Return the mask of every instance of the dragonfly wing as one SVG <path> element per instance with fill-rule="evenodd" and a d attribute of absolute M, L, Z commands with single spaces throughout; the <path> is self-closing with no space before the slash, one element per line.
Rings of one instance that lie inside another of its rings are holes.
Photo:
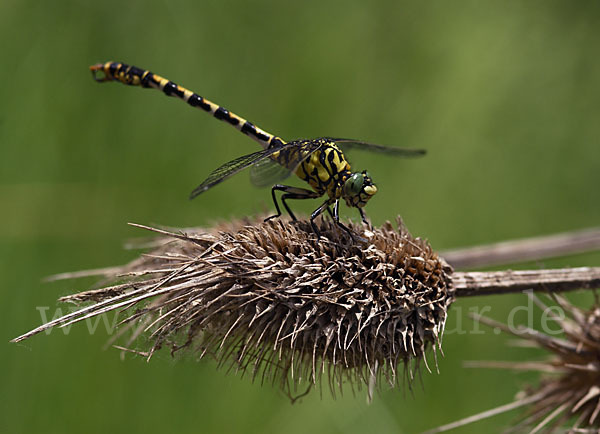
<path fill-rule="evenodd" d="M 281 181 L 286 178 L 298 168 L 300 164 L 310 157 L 310 155 L 322 147 L 325 142 L 318 140 L 301 140 L 290 142 L 280 149 L 281 153 L 276 159 L 265 159 L 258 162 L 252 166 L 250 174 L 251 181 L 255 186 L 262 187 L 274 184 Z"/>
<path fill-rule="evenodd" d="M 222 165 L 209 174 L 209 175 L 199 186 L 194 189 L 190 195 L 190 200 L 207 190 L 247 167 L 267 158 L 273 154 L 289 146 L 289 144 L 285 144 L 284 146 L 262 150 L 254 153 L 245 155 L 228 162 Z"/>
<path fill-rule="evenodd" d="M 353 139 L 339 138 L 329 138 L 344 149 L 360 149 L 368 151 L 382 153 L 402 157 L 418 157 L 426 154 L 426 150 L 420 149 L 401 148 L 370 143 Z"/>
<path fill-rule="evenodd" d="M 250 170 L 250 179 L 253 185 L 260 187 L 266 187 L 282 181 L 288 177 L 294 170 L 281 165 L 276 161 L 269 158 L 264 159 L 259 161 L 252 166 Z"/>

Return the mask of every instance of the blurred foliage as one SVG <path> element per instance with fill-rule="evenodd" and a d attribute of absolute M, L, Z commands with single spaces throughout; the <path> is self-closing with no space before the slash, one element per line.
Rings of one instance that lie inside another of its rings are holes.
<path fill-rule="evenodd" d="M 257 148 L 256 144 L 222 123 L 154 91 L 92 82 L 87 66 L 112 59 L 147 68 L 194 90 L 283 138 L 347 136 L 379 143 L 426 148 L 430 153 L 420 160 L 398 160 L 356 152 L 350 158 L 357 169 L 368 168 L 381 190 L 366 210 L 376 225 L 401 213 L 413 233 L 428 238 L 437 250 L 599 225 L 600 203 L 598 199 L 600 142 L 600 3 L 593 1 L 376 1 L 288 1 L 61 1 L 3 0 L 0 4 L 0 34 L 2 49 L 0 124 L 0 282 L 3 310 L 0 321 L 4 342 L 39 324 L 44 305 L 50 318 L 57 310 L 56 297 L 90 286 L 94 281 L 39 283 L 48 274 L 119 264 L 138 254 L 120 249 L 124 239 L 147 235 L 124 224 L 129 221 L 179 226 L 205 225 L 219 219 L 250 214 L 271 207 L 269 189 L 255 190 L 241 174 L 191 202 L 186 196 L 216 165 Z M 102 325 L 91 335 L 83 324 L 17 345 L 6 344 L 0 364 L 2 374 L 0 431 L 14 433 L 117 432 L 416 432 L 511 401 L 520 384 L 535 377 L 494 371 L 462 369 L 462 359 L 518 359 L 526 350 L 505 347 L 506 337 L 494 334 L 448 333 L 439 375 L 423 372 L 423 389 L 417 383 L 414 392 L 387 389 L 367 407 L 364 391 L 335 400 L 315 392 L 293 407 L 279 390 L 215 370 L 214 362 L 188 356 L 173 360 L 165 350 L 148 363 L 130 355 L 122 362 L 115 350 L 101 351 L 107 336 Z M 528 303 L 523 295 L 462 300 L 453 307 L 450 329 L 473 330 L 467 311 L 486 305 L 489 316 L 503 321 L 512 306 Z M 589 254 L 528 266 L 600 265 L 600 254 Z M 496 432 L 511 421 L 510 413 L 464 429 L 459 432 Z M 295 208 L 309 212 L 317 203 L 296 204 Z M 576 296 L 585 304 L 591 300 L 586 294 Z M 344 215 L 357 218 L 354 211 L 343 209 Z"/>

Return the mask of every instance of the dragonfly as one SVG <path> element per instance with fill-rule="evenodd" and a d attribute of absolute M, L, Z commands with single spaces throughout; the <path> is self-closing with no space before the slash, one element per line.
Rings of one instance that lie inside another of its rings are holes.
<path fill-rule="evenodd" d="M 348 228 L 340 222 L 339 205 L 342 199 L 348 207 L 358 209 L 363 222 L 369 225 L 363 208 L 378 190 L 368 171 L 352 171 L 343 151 L 354 148 L 402 157 L 417 157 L 426 154 L 425 150 L 385 146 L 347 138 L 322 137 L 288 141 L 269 133 L 241 117 L 197 94 L 165 78 L 144 69 L 118 62 L 107 62 L 89 66 L 94 78 L 97 82 L 117 81 L 127 85 L 158 89 L 166 95 L 179 98 L 192 107 L 196 107 L 229 124 L 261 145 L 262 149 L 227 162 L 214 170 L 190 195 L 192 199 L 244 169 L 250 167 L 250 179 L 257 186 L 271 186 L 271 196 L 277 212 L 265 220 L 281 217 L 282 213 L 275 192 L 281 192 L 281 202 L 293 221 L 298 221 L 288 204 L 287 200 L 314 199 L 326 196 L 326 200 L 310 214 L 310 224 L 316 235 L 321 236 L 314 220 L 326 211 L 337 224 L 352 235 Z M 308 184 L 311 189 L 279 184 L 293 173 Z"/>

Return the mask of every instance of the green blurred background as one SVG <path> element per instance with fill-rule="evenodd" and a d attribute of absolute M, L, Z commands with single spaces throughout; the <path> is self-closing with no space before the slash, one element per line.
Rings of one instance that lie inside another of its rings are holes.
<path fill-rule="evenodd" d="M 462 360 L 490 359 L 515 360 L 537 353 L 506 347 L 507 338 L 490 333 L 448 333 L 439 375 L 425 372 L 413 392 L 385 389 L 368 407 L 364 392 L 335 399 L 314 392 L 293 407 L 279 390 L 215 370 L 214 362 L 188 356 L 172 359 L 166 350 L 149 362 L 102 348 L 108 337 L 102 323 L 92 335 L 83 324 L 71 328 L 67 336 L 60 329 L 15 345 L 8 340 L 42 323 L 41 311 L 51 318 L 57 311 L 57 297 L 89 287 L 93 280 L 41 284 L 42 278 L 53 273 L 122 264 L 138 254 L 121 248 L 124 240 L 148 234 L 127 226 L 126 222 L 187 227 L 252 214 L 271 206 L 268 189 L 253 189 L 244 173 L 190 202 L 186 195 L 218 164 L 259 148 L 232 128 L 155 91 L 92 82 L 87 65 L 112 60 L 134 64 L 172 79 L 282 137 L 346 136 L 386 144 L 426 148 L 430 154 L 420 160 L 396 160 L 357 152 L 350 157 L 357 169 L 368 168 L 381 190 L 366 210 L 376 225 L 401 214 L 413 234 L 428 238 L 436 250 L 598 226 L 600 169 L 600 3 L 593 1 L 374 1 L 252 1 L 55 1 L 1 0 L 0 5 L 0 38 L 3 42 L 0 96 L 0 276 L 2 337 L 0 431 L 8 433 L 233 432 L 313 433 L 417 432 L 511 401 L 519 387 L 537 376 L 462 368 Z M 449 331 L 473 329 L 466 313 L 475 306 L 490 306 L 489 316 L 504 321 L 512 305 L 527 304 L 524 295 L 459 300 L 452 309 Z M 518 266 L 525 267 L 600 265 L 599 253 Z M 499 432 L 516 415 L 506 414 L 456 432 Z M 295 208 L 310 212 L 316 204 L 295 204 Z M 574 297 L 584 304 L 591 300 L 585 294 Z M 344 207 L 344 216 L 358 217 Z"/>

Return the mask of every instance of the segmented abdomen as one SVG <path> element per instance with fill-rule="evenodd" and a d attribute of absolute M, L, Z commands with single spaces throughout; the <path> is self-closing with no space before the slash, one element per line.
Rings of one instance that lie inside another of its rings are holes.
<path fill-rule="evenodd" d="M 95 79 L 99 81 L 103 81 L 116 80 L 128 85 L 156 88 L 162 91 L 165 95 L 178 97 L 186 102 L 193 107 L 197 107 L 211 114 L 216 118 L 225 122 L 231 125 L 246 135 L 259 142 L 262 146 L 266 148 L 276 140 L 283 142 L 283 140 L 265 131 L 239 116 L 191 91 L 171 81 L 149 71 L 125 64 L 116 62 L 106 62 L 108 63 L 94 65 L 90 68 L 93 72 L 102 71 L 106 77 Z"/>

